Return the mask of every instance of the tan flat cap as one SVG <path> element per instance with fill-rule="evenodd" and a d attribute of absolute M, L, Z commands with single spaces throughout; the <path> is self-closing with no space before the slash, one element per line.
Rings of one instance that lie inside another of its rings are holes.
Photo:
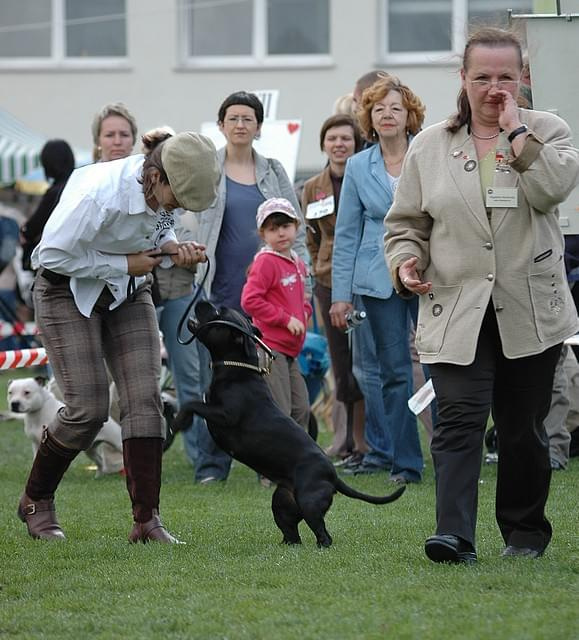
<path fill-rule="evenodd" d="M 209 138 L 194 132 L 183 132 L 165 140 L 161 152 L 161 160 L 175 198 L 182 208 L 191 211 L 202 211 L 208 208 L 216 198 L 218 185 L 221 173 L 217 159 L 215 146 Z"/>

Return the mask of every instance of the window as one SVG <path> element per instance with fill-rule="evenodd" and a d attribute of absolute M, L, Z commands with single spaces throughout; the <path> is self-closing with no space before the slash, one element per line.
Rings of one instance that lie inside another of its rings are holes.
<path fill-rule="evenodd" d="M 319 64 L 329 61 L 329 0 L 181 0 L 184 50 L 184 62 L 196 66 L 250 65 Z"/>
<path fill-rule="evenodd" d="M 123 61 L 127 54 L 126 21 L 126 0 L 31 0 L 18 0 L 18 2 L 0 2 L 0 66 L 15 65 L 26 66 L 37 64 L 49 66 L 62 63 L 110 62 Z"/>
<path fill-rule="evenodd" d="M 506 24 L 508 19 L 507 5 L 515 13 L 532 13 L 533 0 L 511 0 L 507 3 L 502 0 L 382 0 L 383 54 L 384 60 L 390 63 L 448 61 L 452 53 L 461 53 L 463 48 L 467 31 L 467 24 Z"/>
<path fill-rule="evenodd" d="M 127 56 L 126 45 L 126 33 L 125 0 L 100 0 L 96 2 L 92 0 L 66 0 L 65 6 L 66 26 L 66 57 L 123 57 Z"/>

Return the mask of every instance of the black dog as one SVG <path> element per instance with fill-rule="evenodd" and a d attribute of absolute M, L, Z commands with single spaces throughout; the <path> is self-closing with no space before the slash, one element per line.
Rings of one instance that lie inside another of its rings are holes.
<path fill-rule="evenodd" d="M 369 496 L 351 488 L 339 478 L 331 461 L 314 441 L 294 420 L 283 413 L 274 402 L 259 365 L 256 343 L 269 350 L 261 341 L 259 331 L 242 314 L 224 307 L 219 311 L 208 302 L 202 301 L 196 305 L 196 320 L 189 318 L 188 329 L 211 351 L 213 374 L 207 402 L 193 402 L 185 406 L 176 417 L 177 428 L 190 424 L 194 412 L 206 419 L 210 432 L 218 445 L 232 456 L 274 482 L 277 486 L 272 497 L 272 509 L 275 521 L 283 534 L 283 542 L 289 544 L 301 543 L 297 525 L 303 519 L 315 534 L 318 546 L 327 547 L 331 545 L 332 539 L 325 527 L 324 517 L 336 492 L 374 504 L 386 504 L 400 497 L 406 487 L 401 487 L 391 495 L 380 497 Z"/>

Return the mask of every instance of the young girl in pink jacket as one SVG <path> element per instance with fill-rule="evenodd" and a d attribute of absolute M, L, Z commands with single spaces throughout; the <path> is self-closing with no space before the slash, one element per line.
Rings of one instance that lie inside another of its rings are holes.
<path fill-rule="evenodd" d="M 255 326 L 261 331 L 263 339 L 276 355 L 270 374 L 266 379 L 275 401 L 281 409 L 306 429 L 308 424 L 310 408 L 307 387 L 299 369 L 297 358 L 304 344 L 307 322 L 312 313 L 312 307 L 305 294 L 305 286 L 308 275 L 306 265 L 292 249 L 300 222 L 300 217 L 290 202 L 283 198 L 270 198 L 261 204 L 257 210 L 256 219 L 259 233 L 265 245 L 255 256 L 242 292 L 241 303 L 243 310 L 250 315 Z"/>

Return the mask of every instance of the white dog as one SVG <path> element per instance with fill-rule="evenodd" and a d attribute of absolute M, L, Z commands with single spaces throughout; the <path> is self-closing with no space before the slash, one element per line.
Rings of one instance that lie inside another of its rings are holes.
<path fill-rule="evenodd" d="M 14 413 L 24 414 L 24 430 L 26 435 L 32 442 L 33 454 L 36 455 L 42 436 L 43 427 L 52 421 L 57 411 L 64 405 L 47 389 L 45 377 L 15 379 L 9 382 L 7 390 L 8 409 Z M 110 418 L 103 426 L 91 446 L 85 453 L 97 466 L 96 477 L 120 472 L 123 468 L 123 462 L 121 428 L 118 423 Z"/>

